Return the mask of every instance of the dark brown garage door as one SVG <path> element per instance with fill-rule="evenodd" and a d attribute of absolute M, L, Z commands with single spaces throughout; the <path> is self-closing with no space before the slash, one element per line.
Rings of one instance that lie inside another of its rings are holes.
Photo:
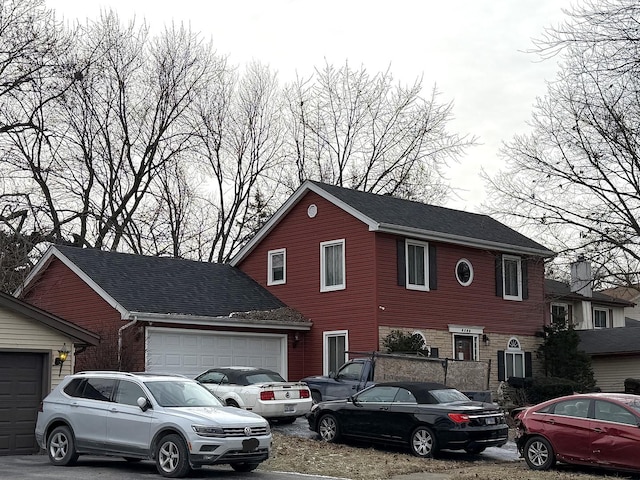
<path fill-rule="evenodd" d="M 19 454 L 30 454 L 38 451 L 38 447 L 35 441 L 34 431 L 38 408 L 42 397 L 43 371 L 44 355 L 33 353 L 18 353 L 0 352 L 0 455 Z"/>

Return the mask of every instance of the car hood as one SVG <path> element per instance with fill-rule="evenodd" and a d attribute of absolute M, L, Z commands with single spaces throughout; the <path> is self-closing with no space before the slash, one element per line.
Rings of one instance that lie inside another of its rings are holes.
<path fill-rule="evenodd" d="M 264 418 L 252 412 L 234 407 L 222 407 L 164 407 L 165 412 L 195 421 L 204 421 L 224 426 L 227 425 L 254 425 L 258 423 L 262 424 L 267 422 Z"/>

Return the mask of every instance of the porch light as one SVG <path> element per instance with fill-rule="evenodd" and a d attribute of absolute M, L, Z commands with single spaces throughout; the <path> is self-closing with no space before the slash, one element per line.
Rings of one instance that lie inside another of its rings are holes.
<path fill-rule="evenodd" d="M 63 343 L 62 349 L 58 350 L 58 356 L 55 358 L 54 363 L 55 366 L 60 366 L 59 376 L 61 373 L 63 364 L 67 359 L 70 352 L 66 346 L 66 343 Z"/>

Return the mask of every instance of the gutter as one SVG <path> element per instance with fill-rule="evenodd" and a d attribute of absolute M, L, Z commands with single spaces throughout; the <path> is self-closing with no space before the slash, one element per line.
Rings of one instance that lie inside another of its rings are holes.
<path fill-rule="evenodd" d="M 122 335 L 125 330 L 130 327 L 134 325 L 138 322 L 138 318 L 134 315 L 133 320 L 124 325 L 118 329 L 118 347 L 117 351 L 118 363 L 118 369 L 120 372 L 122 363 L 121 361 L 122 341 Z"/>

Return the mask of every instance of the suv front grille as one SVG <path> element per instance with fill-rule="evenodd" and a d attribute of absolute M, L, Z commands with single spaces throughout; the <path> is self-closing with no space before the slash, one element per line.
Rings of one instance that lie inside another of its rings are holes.
<path fill-rule="evenodd" d="M 245 437 L 262 436 L 267 435 L 267 426 L 252 426 L 249 434 L 246 433 L 244 427 L 224 428 L 224 432 L 227 437 Z"/>

